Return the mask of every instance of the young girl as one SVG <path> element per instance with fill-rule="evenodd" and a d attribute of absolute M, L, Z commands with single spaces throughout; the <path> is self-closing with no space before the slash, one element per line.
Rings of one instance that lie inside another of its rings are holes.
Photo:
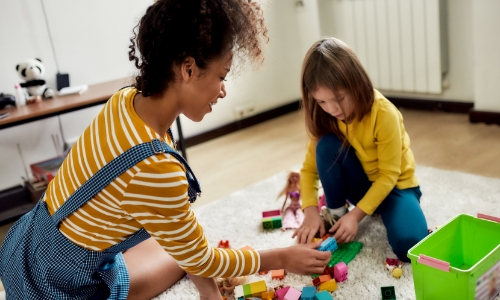
<path fill-rule="evenodd" d="M 410 146 L 410 140 L 403 123 L 403 117 L 396 107 L 379 92 L 373 89 L 370 79 L 354 53 L 345 43 L 335 38 L 325 38 L 315 43 L 306 54 L 302 69 L 302 95 L 306 126 L 311 136 L 301 174 L 301 187 L 303 206 L 305 217 L 302 225 L 294 234 L 300 243 L 310 242 L 317 232 L 324 236 L 326 230 L 317 208 L 318 177 L 321 181 L 326 197 L 327 207 L 336 220 L 330 230 L 339 243 L 347 243 L 354 239 L 358 230 L 358 223 L 367 215 L 380 214 L 386 228 L 389 242 L 394 252 L 400 260 L 408 261 L 407 251 L 428 234 L 426 220 L 420 206 L 421 193 L 415 173 L 415 161 Z M 355 205 L 354 209 L 347 211 L 346 200 Z"/>
<path fill-rule="evenodd" d="M 287 182 L 285 186 L 282 191 L 278 195 L 278 199 L 283 196 L 285 196 L 284 202 L 281 210 L 284 211 L 284 214 L 282 226 L 282 231 L 289 229 L 299 228 L 304 218 L 304 215 L 301 208 L 300 197 L 300 186 L 299 188 L 300 173 L 296 171 L 290 171 L 287 178 Z M 287 202 L 288 198 L 292 201 L 285 211 L 285 206 Z"/>
<path fill-rule="evenodd" d="M 232 65 L 232 57 L 241 53 L 256 61 L 261 61 L 260 37 L 266 33 L 261 9 L 256 2 L 249 0 L 156 0 L 147 10 L 134 31 L 129 54 L 139 73 L 132 86 L 118 91 L 108 102 L 75 144 L 42 198 L 31 212 L 22 217 L 10 230 L 0 249 L 0 276 L 9 299 L 150 299 L 169 288 L 188 272 L 202 299 L 222 299 L 214 278 L 243 276 L 263 270 L 283 269 L 300 274 L 321 273 L 332 255 L 316 250 L 318 243 L 262 251 L 221 249 L 210 246 L 191 208 L 190 202 L 194 201 L 201 190 L 193 173 L 186 162 L 172 147 L 174 143 L 169 128 L 180 113 L 194 121 L 200 121 L 226 93 L 223 83 Z"/>

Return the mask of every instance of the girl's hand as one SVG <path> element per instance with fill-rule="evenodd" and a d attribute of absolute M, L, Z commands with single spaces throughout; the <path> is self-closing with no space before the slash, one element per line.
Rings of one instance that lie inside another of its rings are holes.
<path fill-rule="evenodd" d="M 284 269 L 289 272 L 301 275 L 320 274 L 324 271 L 324 269 L 331 259 L 331 251 L 320 251 L 316 249 L 321 245 L 322 240 L 312 243 L 292 246 L 284 249 L 284 255 L 283 259 L 284 265 Z"/>
<path fill-rule="evenodd" d="M 335 223 L 332 227 L 329 232 L 330 233 L 334 234 L 333 236 L 339 244 L 342 244 L 350 242 L 354 239 L 357 233 L 358 229 L 358 224 L 366 215 L 362 210 L 356 207 L 354 209 L 343 216 Z"/>
<path fill-rule="evenodd" d="M 304 219 L 300 227 L 296 230 L 292 236 L 292 238 L 297 237 L 298 244 L 303 244 L 310 243 L 318 231 L 318 229 L 322 237 L 325 233 L 325 228 L 322 220 L 318 212 L 317 206 L 308 206 L 304 211 Z"/>

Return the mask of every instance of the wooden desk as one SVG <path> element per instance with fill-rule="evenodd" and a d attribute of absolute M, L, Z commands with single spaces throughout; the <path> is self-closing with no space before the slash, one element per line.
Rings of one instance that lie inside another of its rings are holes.
<path fill-rule="evenodd" d="M 120 79 L 89 86 L 87 91 L 81 95 L 77 94 L 58 97 L 56 95 L 54 98 L 20 107 L 12 107 L 0 110 L 0 114 L 8 112 L 9 116 L 0 120 L 0 130 L 11 127 L 43 119 L 74 111 L 97 105 L 106 103 L 113 94 L 121 88 L 131 84 L 131 78 Z M 179 139 L 178 144 L 183 156 L 187 159 L 179 117 L 176 121 Z"/>

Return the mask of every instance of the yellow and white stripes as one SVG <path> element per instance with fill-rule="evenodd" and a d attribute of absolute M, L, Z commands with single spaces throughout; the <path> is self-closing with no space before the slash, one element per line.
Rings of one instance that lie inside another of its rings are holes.
<path fill-rule="evenodd" d="M 139 163 L 121 175 L 73 214 L 61 222 L 60 229 L 63 234 L 74 243 L 89 250 L 102 251 L 120 242 L 144 227 L 175 260 L 188 272 L 202 276 L 219 277 L 230 277 L 256 273 L 260 267 L 260 257 L 257 251 L 217 249 L 210 247 L 201 227 L 197 222 L 188 200 L 187 191 L 188 185 L 183 164 L 167 154 L 151 157 Z M 142 121 L 133 109 L 133 100 L 137 90 L 131 88 L 127 88 L 118 92 L 112 97 L 73 147 L 53 181 L 49 185 L 45 200 L 52 215 L 74 191 L 106 164 L 123 152 L 138 144 L 157 138 L 164 138 L 170 146 L 173 143 L 168 136 L 161 137 Z"/>

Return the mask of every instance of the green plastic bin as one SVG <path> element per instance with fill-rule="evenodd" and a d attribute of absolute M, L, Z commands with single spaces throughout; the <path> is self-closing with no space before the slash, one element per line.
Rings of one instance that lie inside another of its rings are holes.
<path fill-rule="evenodd" d="M 451 299 L 455 300 L 468 299 L 477 299 L 486 300 L 493 299 L 495 294 L 500 292 L 500 268 L 500 219 L 479 214 L 477 218 L 470 215 L 462 214 L 456 217 L 429 235 L 409 250 L 407 255 L 411 260 L 416 299 L 421 300 L 434 300 Z"/>

